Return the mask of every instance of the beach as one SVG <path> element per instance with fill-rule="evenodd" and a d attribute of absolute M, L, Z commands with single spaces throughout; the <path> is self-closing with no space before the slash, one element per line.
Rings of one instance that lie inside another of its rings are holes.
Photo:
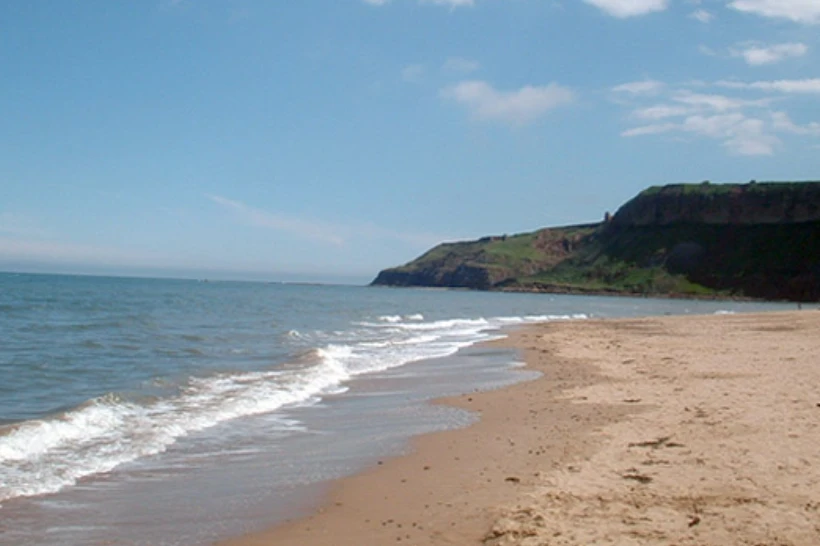
<path fill-rule="evenodd" d="M 599 382 L 600 363 L 556 356 L 559 339 L 523 338 L 527 324 L 551 323 L 571 341 L 586 321 L 662 316 L 721 315 L 794 310 L 794 304 L 753 302 L 379 289 L 351 286 L 313 286 L 168 280 L 0 274 L 6 289 L 0 298 L 0 329 L 5 333 L 0 369 L 9 380 L 0 389 L 0 544 L 52 546 L 107 543 L 159 546 L 202 546 L 272 528 L 312 513 L 322 504 L 346 526 L 361 521 L 360 535 L 371 537 L 376 507 L 384 524 L 385 540 L 396 540 L 388 524 L 392 518 L 411 537 L 395 508 L 426 530 L 437 517 L 448 532 L 481 540 L 503 507 L 514 505 L 544 461 L 557 464 L 582 449 L 594 452 L 595 434 L 570 438 L 568 432 L 605 426 L 613 416 L 645 410 L 640 403 L 588 408 L 566 399 L 564 391 Z M 337 480 L 367 471 L 375 475 L 362 498 L 338 501 L 356 514 L 328 509 L 329 493 L 362 490 Z M 453 506 L 469 505 L 476 515 L 450 526 Z M 399 457 L 428 443 L 441 442 L 428 456 Z M 407 464 L 392 484 L 381 470 Z M 373 488 L 385 490 L 380 497 L 365 498 Z M 525 351 L 529 346 L 530 369 L 524 369 Z M 418 500 L 415 517 L 410 518 L 412 499 Z M 530 461 L 528 450 L 544 455 Z"/>
<path fill-rule="evenodd" d="M 481 420 L 467 428 L 416 437 L 408 455 L 384 460 L 368 471 L 334 482 L 320 511 L 264 532 L 223 542 L 223 546 L 348 544 L 539 545 L 634 544 L 804 546 L 820 544 L 820 457 L 817 450 L 820 416 L 820 312 L 810 311 L 553 322 L 519 328 L 498 343 L 519 349 L 529 369 L 541 372 L 541 378 L 494 391 L 467 394 L 438 402 L 478 412 Z"/>

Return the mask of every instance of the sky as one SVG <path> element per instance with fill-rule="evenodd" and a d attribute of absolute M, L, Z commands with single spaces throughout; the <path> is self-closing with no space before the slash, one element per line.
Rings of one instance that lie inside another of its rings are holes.
<path fill-rule="evenodd" d="M 367 283 L 380 269 L 405 263 L 440 242 L 530 231 L 538 228 L 598 221 L 647 186 L 673 183 L 820 180 L 820 0 L 804 0 L 95 0 L 44 2 L 0 2 L 0 271 L 22 271 Z"/>

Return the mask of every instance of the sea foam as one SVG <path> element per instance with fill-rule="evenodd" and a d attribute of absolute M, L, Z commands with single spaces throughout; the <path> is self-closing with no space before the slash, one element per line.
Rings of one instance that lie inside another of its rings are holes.
<path fill-rule="evenodd" d="M 0 472 L 4 478 L 0 486 L 0 502 L 16 497 L 53 493 L 87 476 L 108 472 L 125 463 L 161 453 L 180 439 L 232 419 L 274 412 L 283 407 L 317 402 L 324 395 L 344 392 L 346 382 L 357 376 L 398 367 L 417 360 L 447 356 L 468 345 L 497 336 L 498 327 L 536 321 L 581 318 L 585 316 L 536 316 L 484 318 L 456 318 L 428 321 L 420 314 L 380 316 L 376 322 L 357 322 L 350 331 L 333 334 L 345 342 L 332 342 L 302 353 L 276 369 L 241 373 L 220 373 L 202 377 L 191 377 L 171 396 L 149 399 L 133 400 L 112 393 L 89 401 L 69 411 L 41 419 L 28 421 L 0 429 Z M 287 335 L 302 338 L 294 329 Z"/>

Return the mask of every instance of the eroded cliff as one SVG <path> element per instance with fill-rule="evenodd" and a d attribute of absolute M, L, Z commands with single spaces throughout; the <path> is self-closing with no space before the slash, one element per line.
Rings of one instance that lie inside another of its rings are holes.
<path fill-rule="evenodd" d="M 441 244 L 406 265 L 381 271 L 372 284 L 398 286 L 432 286 L 496 290 L 663 295 L 694 297 L 742 297 L 820 301 L 820 182 L 793 183 L 703 184 L 680 184 L 649 188 L 622 206 L 613 216 L 600 224 L 553 228 L 507 237 L 489 237 L 469 242 Z"/>

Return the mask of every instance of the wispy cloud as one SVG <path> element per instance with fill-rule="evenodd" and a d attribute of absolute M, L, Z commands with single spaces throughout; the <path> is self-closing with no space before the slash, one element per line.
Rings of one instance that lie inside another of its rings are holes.
<path fill-rule="evenodd" d="M 743 12 L 751 13 L 766 17 L 788 19 L 799 23 L 810 24 L 820 24 L 820 3 L 816 0 L 734 0 L 728 4 L 733 9 Z"/>
<path fill-rule="evenodd" d="M 612 88 L 612 91 L 616 93 L 622 93 L 632 95 L 656 95 L 662 91 L 665 87 L 665 84 L 655 80 L 647 79 L 639 81 L 631 82 L 618 85 Z"/>
<path fill-rule="evenodd" d="M 645 15 L 650 13 L 662 11 L 668 8 L 669 0 L 583 0 L 588 4 L 595 6 L 610 15 L 619 18 L 625 18 Z"/>
<path fill-rule="evenodd" d="M 800 135 L 805 135 L 820 136 L 820 123 L 816 122 L 811 122 L 805 125 L 799 125 L 793 122 L 789 115 L 785 112 L 780 111 L 771 113 L 774 126 L 778 131 Z"/>
<path fill-rule="evenodd" d="M 241 202 L 232 200 L 216 195 L 207 195 L 206 197 L 221 207 L 231 212 L 240 221 L 248 225 L 284 232 L 301 237 L 335 245 L 342 245 L 346 241 L 338 230 L 332 226 L 316 221 L 311 221 L 285 214 L 268 212 L 252 207 Z"/>
<path fill-rule="evenodd" d="M 692 113 L 692 108 L 687 106 L 677 105 L 661 104 L 636 109 L 631 113 L 632 117 L 638 120 L 654 121 L 682 116 Z"/>
<path fill-rule="evenodd" d="M 442 90 L 441 95 L 444 99 L 453 100 L 466 107 L 473 118 L 483 121 L 495 121 L 517 126 L 527 125 L 544 116 L 550 111 L 573 102 L 575 98 L 573 91 L 568 88 L 552 83 L 545 86 L 526 86 L 510 91 L 501 91 L 484 81 L 474 80 L 461 82 Z"/>
<path fill-rule="evenodd" d="M 780 62 L 789 58 L 801 57 L 807 53 L 808 48 L 805 44 L 799 43 L 785 43 L 766 46 L 758 44 L 746 43 L 730 49 L 730 55 L 734 57 L 742 57 L 750 66 L 756 66 L 772 64 Z"/>
<path fill-rule="evenodd" d="M 683 90 L 675 91 L 671 97 L 673 101 L 688 106 L 690 112 L 697 112 L 712 111 L 721 113 L 732 110 L 738 110 L 747 107 L 764 107 L 770 105 L 771 99 L 757 99 L 753 100 L 727 96 L 719 94 L 698 93 L 684 88 Z"/>
<path fill-rule="evenodd" d="M 420 83 L 424 78 L 426 71 L 426 67 L 422 64 L 412 64 L 403 68 L 401 72 L 401 76 L 403 81 L 410 83 Z"/>
<path fill-rule="evenodd" d="M 744 83 L 740 82 L 718 82 L 711 84 L 664 86 L 661 95 L 631 94 L 629 119 L 636 125 L 623 131 L 621 135 L 629 138 L 668 134 L 685 135 L 719 141 L 731 153 L 741 155 L 772 155 L 783 145 L 778 135 L 787 134 L 809 137 L 818 135 L 820 124 L 813 122 L 803 125 L 795 124 L 784 110 L 772 111 L 772 105 L 783 101 L 779 98 L 770 96 L 748 97 L 749 90 L 774 92 L 779 91 L 784 93 L 813 90 L 815 84 L 799 80 L 793 81 Z M 702 88 L 711 85 L 730 89 L 729 94 L 702 92 Z M 735 96 L 742 90 L 742 96 Z"/>
<path fill-rule="evenodd" d="M 334 246 L 342 246 L 349 243 L 351 239 L 378 239 L 398 241 L 419 248 L 426 248 L 433 244 L 454 238 L 439 234 L 394 230 L 381 227 L 371 223 L 364 223 L 352 225 L 336 224 L 279 213 L 266 211 L 253 207 L 241 202 L 216 195 L 206 194 L 207 198 L 232 214 L 237 221 L 250 226 L 276 231 Z"/>
<path fill-rule="evenodd" d="M 711 22 L 715 18 L 714 14 L 704 9 L 698 9 L 690 14 L 690 17 L 702 23 L 707 24 Z"/>
<path fill-rule="evenodd" d="M 791 80 L 782 80 L 747 82 L 743 82 L 727 80 L 722 80 L 716 83 L 717 86 L 732 89 L 746 89 L 793 94 L 820 94 L 820 78 L 813 79 Z"/>
<path fill-rule="evenodd" d="M 662 124 L 655 124 L 636 127 L 622 132 L 622 136 L 629 137 L 660 134 L 674 131 L 679 129 L 681 125 L 674 123 L 664 123 Z"/>
<path fill-rule="evenodd" d="M 760 119 L 749 117 L 742 113 L 735 113 L 708 115 L 691 115 L 684 118 L 678 123 L 672 123 L 654 124 L 636 127 L 622 132 L 623 137 L 634 137 L 676 132 L 718 140 L 732 153 L 739 155 L 773 155 L 776 146 L 780 143 L 779 139 L 768 131 L 765 122 Z"/>

